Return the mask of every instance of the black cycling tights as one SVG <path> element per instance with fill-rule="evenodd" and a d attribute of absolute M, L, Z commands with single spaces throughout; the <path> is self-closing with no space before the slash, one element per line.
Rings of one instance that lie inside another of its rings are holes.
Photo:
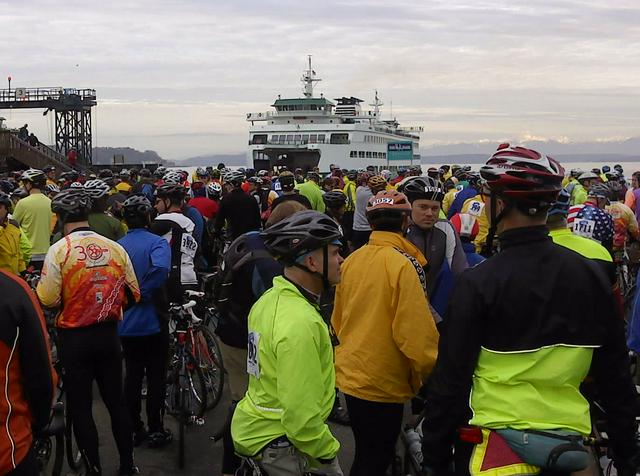
<path fill-rule="evenodd" d="M 355 453 L 354 460 L 349 476 L 386 476 L 388 468 L 394 460 L 395 446 L 401 429 L 403 414 L 403 404 L 374 402 L 364 400 L 345 394 L 345 398 L 349 414 L 355 442 Z"/>
<path fill-rule="evenodd" d="M 112 431 L 119 451 L 121 468 L 130 468 L 133 464 L 133 446 L 131 426 L 123 395 L 122 370 L 122 360 L 120 342 L 117 332 L 117 324 L 113 322 L 75 329 L 58 329 L 59 351 L 63 368 L 63 375 L 68 407 L 78 445 L 90 463 L 93 472 L 100 473 L 101 468 L 98 450 L 98 435 L 92 413 L 92 392 L 93 380 L 97 382 L 100 393 L 110 415 Z"/>

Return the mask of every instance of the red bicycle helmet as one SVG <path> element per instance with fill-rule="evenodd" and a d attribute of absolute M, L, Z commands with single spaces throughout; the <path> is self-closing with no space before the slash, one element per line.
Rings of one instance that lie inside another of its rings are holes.
<path fill-rule="evenodd" d="M 384 190 L 379 192 L 374 196 L 369 199 L 366 209 L 366 214 L 369 215 L 379 211 L 405 213 L 411 213 L 411 206 L 409 201 L 405 195 L 395 190 Z"/>
<path fill-rule="evenodd" d="M 555 159 L 541 154 L 534 150 L 517 146 L 513 147 L 507 143 L 499 145 L 498 149 L 480 170 L 480 174 L 486 182 L 486 186 L 493 192 L 503 197 L 537 208 L 550 205 L 556 198 L 562 187 L 562 181 L 564 177 L 564 169 Z"/>

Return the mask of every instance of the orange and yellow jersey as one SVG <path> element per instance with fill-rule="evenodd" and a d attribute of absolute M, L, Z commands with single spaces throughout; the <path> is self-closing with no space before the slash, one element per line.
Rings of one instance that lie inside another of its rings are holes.
<path fill-rule="evenodd" d="M 121 245 L 85 228 L 73 231 L 51 246 L 46 256 L 40 281 L 37 288 L 37 295 L 45 307 L 63 306 L 56 319 L 56 326 L 63 328 L 74 328 L 90 326 L 98 323 L 121 320 L 124 307 L 131 301 L 137 302 L 140 298 L 139 287 L 131 261 L 127 253 Z"/>
<path fill-rule="evenodd" d="M 613 202 L 608 206 L 606 207 L 606 211 L 612 216 L 614 225 L 614 230 L 613 249 L 619 251 L 625 248 L 629 235 L 635 240 L 640 240 L 640 231 L 635 214 L 628 206 L 621 202 Z"/>

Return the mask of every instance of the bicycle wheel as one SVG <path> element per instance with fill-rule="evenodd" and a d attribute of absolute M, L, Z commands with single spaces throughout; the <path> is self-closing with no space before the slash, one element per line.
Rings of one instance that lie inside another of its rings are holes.
<path fill-rule="evenodd" d="M 48 436 L 44 437 L 39 437 L 34 439 L 33 443 L 33 447 L 38 466 L 39 473 L 43 475 L 49 473 L 49 467 L 52 451 L 52 438 Z"/>
<path fill-rule="evenodd" d="M 195 345 L 194 354 L 200 366 L 204 378 L 207 395 L 207 410 L 211 410 L 220 402 L 224 386 L 224 369 L 221 351 L 215 336 L 207 326 L 200 326 L 195 330 L 194 335 Z"/>
<path fill-rule="evenodd" d="M 82 460 L 83 458 L 82 453 L 77 444 L 76 438 L 73 429 L 71 418 L 67 414 L 65 424 L 64 446 L 66 454 L 67 463 L 72 470 L 76 471 L 80 469 L 82 465 Z"/>
<path fill-rule="evenodd" d="M 178 358 L 173 362 L 169 372 L 167 391 L 166 405 L 168 413 L 180 418 L 183 410 L 186 410 L 190 420 L 202 418 L 206 409 L 207 398 L 205 381 L 201 370 L 196 360 L 190 352 L 186 352 L 183 359 Z"/>

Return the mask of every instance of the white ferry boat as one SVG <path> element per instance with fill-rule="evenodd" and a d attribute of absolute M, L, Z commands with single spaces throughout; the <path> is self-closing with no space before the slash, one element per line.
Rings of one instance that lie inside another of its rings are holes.
<path fill-rule="evenodd" d="M 423 131 L 422 127 L 401 127 L 395 118 L 383 121 L 381 114 L 382 103 L 376 91 L 374 101 L 369 105 L 374 109 L 364 112 L 361 106 L 363 100 L 353 97 L 334 98 L 335 103 L 322 96 L 314 97 L 314 83 L 320 81 L 311 65 L 311 57 L 309 57 L 309 66 L 301 78 L 304 97 L 288 99 L 278 98 L 272 106 L 274 111 L 247 114 L 246 119 L 251 123 L 247 164 L 248 168 L 272 170 L 285 165 L 290 171 L 300 167 L 305 171 L 317 167 L 323 172 L 328 172 L 332 163 L 344 169 L 362 169 L 372 165 L 378 171 L 384 169 L 393 170 L 420 164 L 419 145 L 419 134 Z"/>

